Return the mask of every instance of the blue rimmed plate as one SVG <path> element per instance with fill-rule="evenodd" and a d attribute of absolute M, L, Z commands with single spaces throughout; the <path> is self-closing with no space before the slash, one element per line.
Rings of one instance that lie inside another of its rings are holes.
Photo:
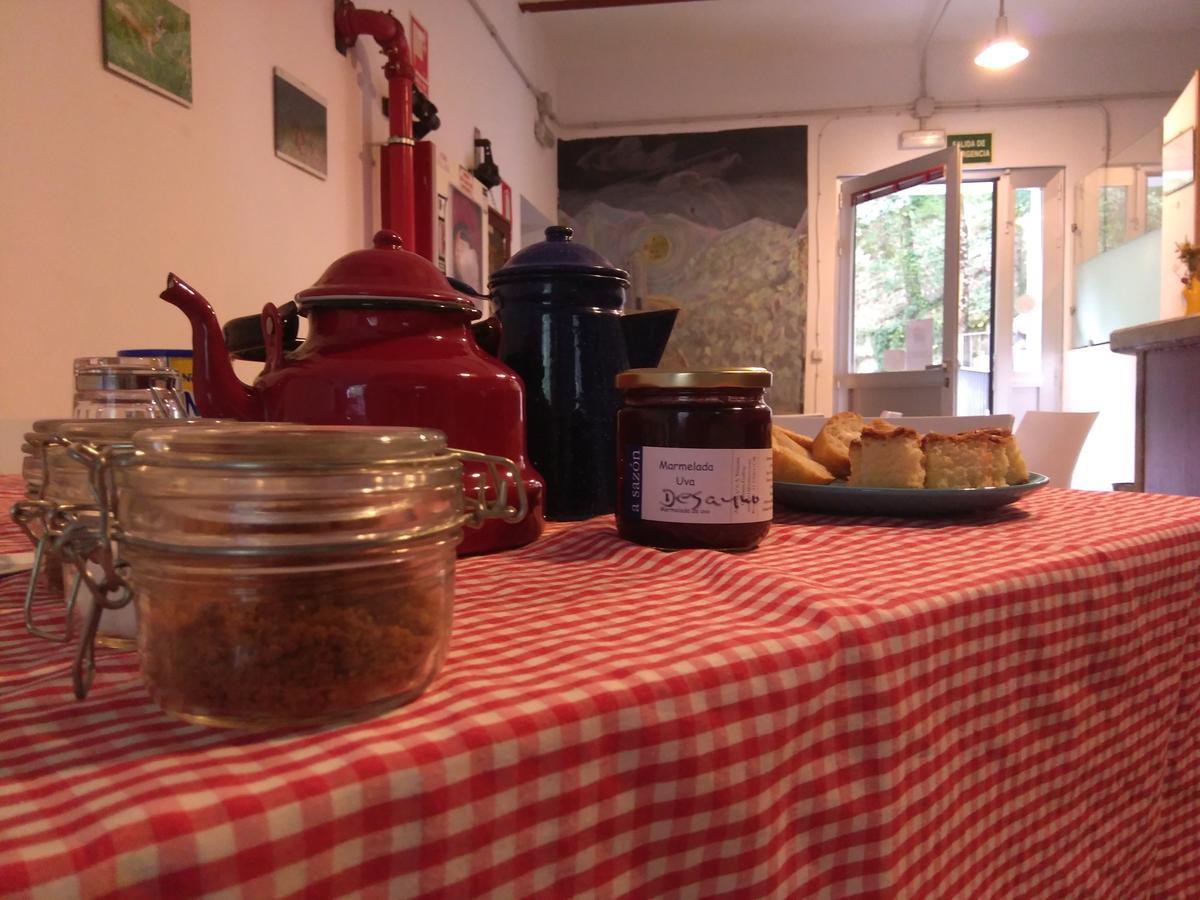
<path fill-rule="evenodd" d="M 811 485 L 776 481 L 774 485 L 775 502 L 783 506 L 804 511 L 844 515 L 910 517 L 955 516 L 991 510 L 1014 503 L 1023 497 L 1049 483 L 1048 476 L 1030 472 L 1029 480 L 1022 484 L 999 487 L 951 489 L 912 489 L 859 487 L 836 481 L 828 485 Z"/>

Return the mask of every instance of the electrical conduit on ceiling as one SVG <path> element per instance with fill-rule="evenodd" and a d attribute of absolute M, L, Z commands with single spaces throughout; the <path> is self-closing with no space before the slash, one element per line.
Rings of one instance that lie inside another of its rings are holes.
<path fill-rule="evenodd" d="M 542 145 L 548 148 L 554 146 L 554 136 L 546 124 L 547 120 L 557 124 L 558 120 L 553 111 L 551 95 L 547 92 L 540 90 L 526 73 L 500 35 L 498 30 L 485 13 L 477 0 L 466 0 L 470 5 L 507 60 L 534 98 L 537 105 L 538 120 L 535 126 L 535 134 Z"/>

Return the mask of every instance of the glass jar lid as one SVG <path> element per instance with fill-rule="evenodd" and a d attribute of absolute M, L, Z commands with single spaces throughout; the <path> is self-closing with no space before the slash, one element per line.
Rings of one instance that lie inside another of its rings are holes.
<path fill-rule="evenodd" d="M 632 369 L 619 373 L 616 378 L 616 386 L 623 390 L 642 388 L 690 389 L 737 388 L 769 388 L 772 383 L 772 372 L 762 367 L 744 367 L 700 370 L 670 370 L 651 368 Z"/>
<path fill-rule="evenodd" d="M 76 391 L 115 390 L 143 390 L 172 386 L 178 388 L 182 386 L 182 376 L 175 370 L 166 365 L 164 360 L 145 357 L 86 357 L 74 359 L 74 378 Z"/>
<path fill-rule="evenodd" d="M 76 442 L 84 442 L 101 446 L 118 446 L 131 447 L 133 434 L 151 425 L 155 420 L 143 417 L 130 417 L 117 419 L 81 419 L 41 420 L 34 423 L 34 431 L 25 434 L 24 438 L 32 453 L 48 443 L 63 439 Z"/>
<path fill-rule="evenodd" d="M 386 464 L 416 464 L 438 457 L 448 456 L 445 436 L 439 431 L 408 427 L 391 427 L 235 423 L 211 426 L 165 425 L 140 429 L 132 445 L 143 454 L 145 463 L 241 468 L 258 467 L 298 468 L 352 467 Z"/>

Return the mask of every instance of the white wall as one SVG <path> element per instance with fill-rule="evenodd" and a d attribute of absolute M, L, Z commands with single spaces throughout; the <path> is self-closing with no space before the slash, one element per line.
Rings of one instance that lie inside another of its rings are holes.
<path fill-rule="evenodd" d="M 1161 279 L 1160 318 L 1172 318 L 1186 314 L 1186 302 L 1182 295 L 1183 266 L 1178 257 L 1177 244 L 1183 242 L 1200 243 L 1200 217 L 1197 213 L 1198 186 L 1194 177 L 1192 182 L 1164 197 L 1162 207 L 1162 233 L 1163 237 Z M 1166 142 L 1200 125 L 1200 72 L 1196 72 L 1182 90 L 1180 96 L 1167 112 L 1163 119 L 1162 140 Z M 1195 138 L 1193 137 L 1193 166 L 1196 161 Z"/>
<path fill-rule="evenodd" d="M 0 473 L 18 469 L 20 433 L 32 419 L 70 414 L 72 358 L 137 346 L 190 346 L 188 325 L 180 313 L 157 298 L 169 270 L 181 274 L 209 298 L 222 320 L 259 311 L 265 301 L 281 302 L 308 285 L 340 254 L 364 245 L 372 230 L 373 192 L 366 144 L 388 133 L 377 96 L 359 88 L 363 71 L 377 91 L 383 86 L 382 55 L 368 37 L 345 59 L 332 46 L 332 0 L 192 0 L 194 106 L 185 108 L 102 68 L 99 6 L 96 0 L 0 1 L 0 148 L 0 311 Z M 431 33 L 431 91 L 444 125 L 434 136 L 453 164 L 472 162 L 474 126 L 490 138 L 504 179 L 542 208 L 554 209 L 556 192 L 555 156 L 533 140 L 534 102 L 466 0 L 414 0 L 392 7 L 407 29 L 410 8 Z M 322 181 L 273 157 L 271 67 L 284 68 L 323 95 L 328 107 L 329 173 Z M 511 4 L 488 11 L 498 29 L 533 77 L 553 88 L 536 33 Z"/>

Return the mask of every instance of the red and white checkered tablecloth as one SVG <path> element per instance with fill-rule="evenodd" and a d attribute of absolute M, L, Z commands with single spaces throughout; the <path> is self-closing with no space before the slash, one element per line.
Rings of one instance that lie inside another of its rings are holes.
<path fill-rule="evenodd" d="M 961 521 L 856 519 L 784 514 L 755 553 L 660 552 L 620 541 L 609 518 L 552 527 L 545 539 L 518 551 L 460 561 L 452 648 L 443 673 L 421 700 L 367 723 L 314 731 L 258 735 L 207 729 L 172 720 L 152 706 L 138 679 L 135 654 L 104 652 L 90 699 L 72 699 L 67 650 L 26 636 L 20 624 L 20 578 L 0 581 L 0 895 L 306 896 L 563 897 L 1182 897 L 1200 892 L 1200 499 L 1046 489 L 995 515 Z M 19 484 L 0 479 L 5 507 Z M 10 528 L 0 549 L 19 547 Z"/>

